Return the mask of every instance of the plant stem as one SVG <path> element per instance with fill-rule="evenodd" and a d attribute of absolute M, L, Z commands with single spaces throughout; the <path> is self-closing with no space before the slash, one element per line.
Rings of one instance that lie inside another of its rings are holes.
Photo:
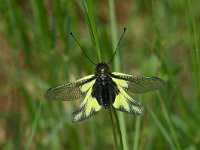
<path fill-rule="evenodd" d="M 120 143 L 121 150 L 123 150 L 124 149 L 123 144 L 122 132 L 121 132 L 119 120 L 117 114 L 116 110 L 114 108 L 113 110 L 116 121 L 117 127 L 119 133 Z"/>
<path fill-rule="evenodd" d="M 172 150 L 176 150 L 176 148 L 173 142 L 172 141 L 172 140 L 169 133 L 162 124 L 159 119 L 154 113 L 151 109 L 151 107 L 147 107 L 149 112 L 150 112 L 150 113 L 152 117 L 152 118 L 157 126 L 159 130 L 160 130 L 163 135 L 169 146 Z"/>
<path fill-rule="evenodd" d="M 181 150 L 181 149 L 177 136 L 172 124 L 168 113 L 167 114 L 167 110 L 165 106 L 164 102 L 159 92 L 158 95 L 161 105 L 161 109 L 162 107 L 163 113 L 164 115 L 168 125 L 173 139 L 176 146 L 177 150 Z"/>
<path fill-rule="evenodd" d="M 83 0 L 84 7 L 86 12 L 87 20 L 90 31 L 91 36 L 94 44 L 95 44 L 95 47 L 99 63 L 100 62 L 102 62 L 101 55 L 100 47 L 99 44 L 98 35 L 97 31 L 95 18 L 93 8 L 93 4 L 92 0 Z"/>
<path fill-rule="evenodd" d="M 123 114 L 119 115 L 120 119 L 118 119 L 118 116 L 115 110 L 113 110 L 114 112 L 114 114 L 116 122 L 119 135 L 121 148 L 122 149 L 124 148 L 125 150 L 128 149 L 127 142 L 126 127 L 125 120 Z M 117 26 L 115 12 L 115 5 L 114 0 L 109 0 L 109 11 L 110 21 L 110 25 L 112 36 L 112 43 L 113 51 L 114 51 L 117 45 Z M 120 71 L 120 62 L 121 64 L 120 58 L 118 52 L 115 56 L 114 63 L 114 67 L 116 71 Z M 120 125 L 122 126 L 122 132 L 121 133 L 121 131 Z M 124 139 L 122 137 L 122 133 L 123 132 L 124 137 L 123 135 Z"/>
<path fill-rule="evenodd" d="M 115 128 L 114 121 L 112 113 L 112 107 L 110 107 L 109 110 L 109 112 L 111 120 L 113 132 L 114 139 L 115 145 L 116 150 L 118 150 L 117 137 L 116 131 Z"/>
<path fill-rule="evenodd" d="M 93 11 L 93 5 L 92 0 L 83 0 L 87 17 L 89 28 L 90 26 L 90 30 L 91 36 L 95 45 L 96 50 L 99 62 L 101 62 L 101 54 L 98 39 L 98 35 L 96 26 L 95 19 Z M 117 41 L 116 39 L 117 35 L 116 24 L 114 13 L 114 1 L 111 2 L 112 8 L 112 15 L 111 19 L 113 23 L 112 22 L 112 26 L 115 26 L 111 29 L 113 29 L 112 33 L 113 41 L 113 45 L 116 45 Z M 114 138 L 115 144 L 116 149 L 118 149 L 117 138 L 117 134 L 114 125 L 114 121 L 111 108 L 109 109 L 112 125 Z M 117 114 L 114 109 L 114 114 L 117 126 L 118 132 L 119 132 L 120 140 L 121 149 L 123 149 L 122 135 L 121 132 L 120 128 L 119 121 Z M 117 61 L 115 62 L 120 62 L 118 61 Z M 116 65 L 118 66 L 120 65 Z M 121 67 L 117 67 L 119 68 Z"/>
<path fill-rule="evenodd" d="M 41 101 L 38 107 L 37 111 L 35 115 L 35 117 L 31 128 L 30 133 L 27 140 L 25 147 L 25 150 L 28 150 L 31 142 L 35 133 L 38 123 L 40 117 L 43 104 L 43 101 Z"/>
<path fill-rule="evenodd" d="M 141 128 L 140 130 L 141 124 L 141 117 L 137 117 L 136 120 L 135 126 L 136 124 L 135 128 L 134 141 L 134 145 L 133 150 L 138 150 L 139 148 L 139 144 L 140 138 L 139 140 L 140 136 L 140 132 Z"/>

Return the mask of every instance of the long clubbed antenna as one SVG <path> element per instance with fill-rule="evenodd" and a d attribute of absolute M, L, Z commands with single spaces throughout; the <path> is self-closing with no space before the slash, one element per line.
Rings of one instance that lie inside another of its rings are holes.
<path fill-rule="evenodd" d="M 76 42 L 85 55 L 94 65 L 98 65 L 92 61 L 89 57 L 81 46 L 77 39 L 75 37 L 71 31 L 70 34 L 72 37 Z"/>
<path fill-rule="evenodd" d="M 120 38 L 114 53 L 110 60 L 107 64 L 109 64 L 113 59 L 115 55 L 116 54 L 121 41 L 126 31 L 126 28 L 124 28 L 124 30 Z"/>

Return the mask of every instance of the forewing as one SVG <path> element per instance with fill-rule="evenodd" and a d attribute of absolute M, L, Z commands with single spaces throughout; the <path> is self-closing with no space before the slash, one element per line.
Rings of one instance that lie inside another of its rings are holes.
<path fill-rule="evenodd" d="M 80 98 L 81 95 L 85 95 L 86 92 L 91 88 L 94 83 L 95 76 L 93 75 L 89 75 L 87 76 L 82 78 L 74 82 L 61 85 L 48 89 L 45 93 L 44 96 L 46 100 L 58 100 L 67 101 L 74 100 Z"/>
<path fill-rule="evenodd" d="M 131 114 L 138 115 L 142 115 L 144 113 L 144 109 L 138 102 L 134 100 L 125 92 L 123 88 L 118 85 L 117 86 L 119 90 L 119 92 L 116 96 L 115 100 L 113 104 L 113 107 L 120 111 Z"/>
<path fill-rule="evenodd" d="M 111 75 L 114 82 L 119 85 L 125 90 L 127 90 L 133 93 L 144 93 L 150 91 L 156 90 L 164 86 L 165 84 L 165 82 L 161 79 L 157 77 L 153 77 L 139 76 L 135 76 L 121 73 L 115 72 L 114 71 Z"/>
<path fill-rule="evenodd" d="M 75 112 L 73 112 L 72 117 L 72 122 L 78 122 L 88 118 L 92 116 L 101 109 L 101 106 L 99 105 L 97 100 L 95 99 L 97 98 L 92 97 L 91 92 L 92 94 L 92 86 L 88 91 L 85 98 L 81 104 Z"/>

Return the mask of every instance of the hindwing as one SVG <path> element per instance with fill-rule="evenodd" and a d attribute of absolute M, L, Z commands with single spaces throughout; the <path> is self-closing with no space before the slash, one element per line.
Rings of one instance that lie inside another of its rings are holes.
<path fill-rule="evenodd" d="M 94 97 L 92 97 L 92 88 L 91 86 L 86 95 L 86 96 L 81 104 L 75 112 L 73 112 L 72 117 L 72 122 L 78 122 L 88 118 L 92 116 L 101 109 L 101 107 L 98 102 L 96 98 Z"/>
<path fill-rule="evenodd" d="M 51 88 L 46 91 L 44 95 L 45 99 L 50 100 L 56 100 L 69 101 L 77 99 L 81 97 L 81 95 L 84 96 L 87 91 L 91 88 L 95 81 L 94 79 L 97 78 L 93 75 L 89 75 L 87 76 L 82 78 L 74 82 L 61 85 Z"/>
<path fill-rule="evenodd" d="M 124 90 L 121 86 L 117 85 L 118 89 L 119 89 L 119 93 L 116 95 L 113 105 L 113 107 L 120 111 L 127 113 L 133 114 L 136 115 L 142 115 L 144 112 L 144 108 L 140 105 L 141 104 L 131 98 Z"/>

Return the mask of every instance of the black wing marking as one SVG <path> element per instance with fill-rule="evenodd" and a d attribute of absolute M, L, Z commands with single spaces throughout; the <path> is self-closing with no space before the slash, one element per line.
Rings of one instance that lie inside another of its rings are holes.
<path fill-rule="evenodd" d="M 81 104 L 75 112 L 73 112 L 72 117 L 72 121 L 73 123 L 78 122 L 79 122 L 92 116 L 96 114 L 96 112 L 98 112 L 101 108 L 101 107 L 96 99 L 97 98 L 92 97 L 91 92 L 92 94 L 92 86 L 88 91 L 86 95 L 86 96 Z"/>
<path fill-rule="evenodd" d="M 143 115 L 144 111 L 143 105 L 142 107 L 141 104 L 136 101 L 129 96 L 120 85 L 117 85 L 118 88 L 120 92 L 117 94 L 113 104 L 113 107 L 119 111 L 120 111 L 131 114 L 136 115 Z"/>
<path fill-rule="evenodd" d="M 93 75 L 89 75 L 87 76 L 82 78 L 74 82 L 61 85 L 48 89 L 45 93 L 44 96 L 46 100 L 56 100 L 69 101 L 77 99 L 81 97 L 81 95 L 85 95 L 85 94 L 90 88 L 95 80 L 93 79 L 97 78 Z"/>
<path fill-rule="evenodd" d="M 130 75 L 116 72 L 113 72 L 111 75 L 112 78 L 114 82 L 119 85 L 125 90 L 127 90 L 133 93 L 144 93 L 150 91 L 156 90 L 164 86 L 165 85 L 165 81 L 157 77 L 153 77 L 137 76 Z"/>

